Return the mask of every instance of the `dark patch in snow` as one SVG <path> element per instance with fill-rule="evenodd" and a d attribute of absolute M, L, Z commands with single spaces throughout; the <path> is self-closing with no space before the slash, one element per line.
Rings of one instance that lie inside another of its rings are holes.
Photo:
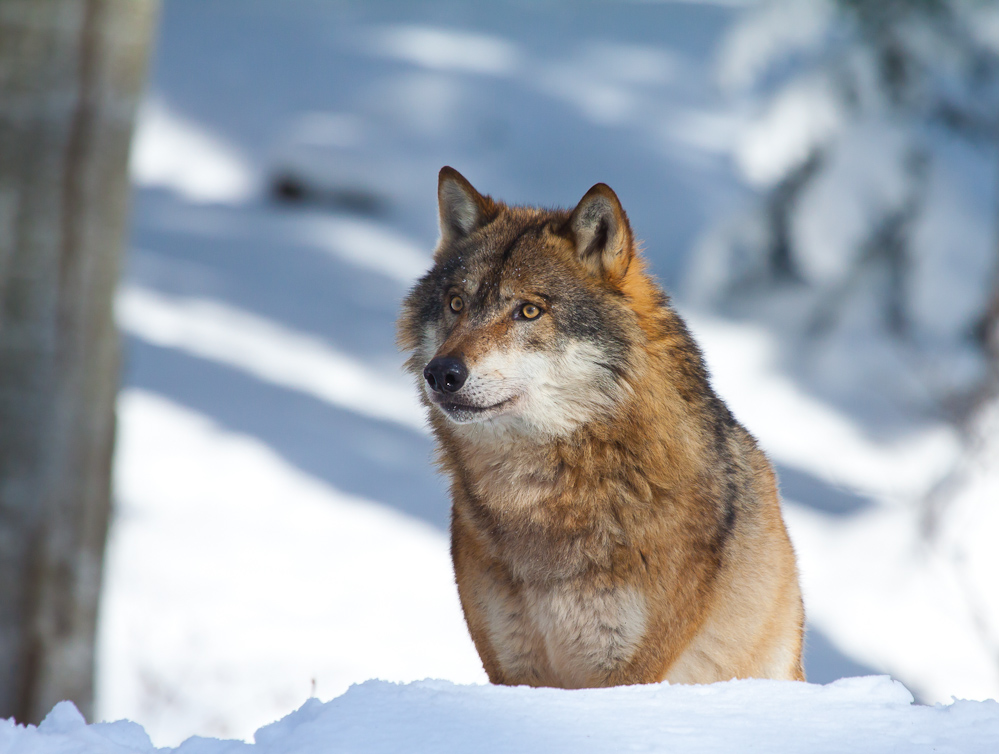
<path fill-rule="evenodd" d="M 884 672 L 858 662 L 840 650 L 820 631 L 810 624 L 806 629 L 804 659 L 807 680 L 811 683 L 824 684 L 846 677 L 865 676 L 875 675 Z"/>
<path fill-rule="evenodd" d="M 324 186 L 313 183 L 308 179 L 291 172 L 282 172 L 275 175 L 271 182 L 271 196 L 277 203 L 287 205 L 303 204 L 334 212 L 342 212 L 366 217 L 377 218 L 387 215 L 389 210 L 389 204 L 386 198 L 361 187 L 339 186 Z"/>
<path fill-rule="evenodd" d="M 853 491 L 826 481 L 803 471 L 777 464 L 777 471 L 782 498 L 822 512 L 845 516 L 859 513 L 867 510 L 873 506 L 873 501 Z"/>

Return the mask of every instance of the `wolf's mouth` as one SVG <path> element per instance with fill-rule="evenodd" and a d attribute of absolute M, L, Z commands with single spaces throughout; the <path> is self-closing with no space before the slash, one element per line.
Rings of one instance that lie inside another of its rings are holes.
<path fill-rule="evenodd" d="M 446 414 L 449 418 L 458 423 L 467 423 L 487 418 L 512 401 L 514 398 L 508 398 L 488 406 L 479 406 L 451 400 L 434 401 Z"/>

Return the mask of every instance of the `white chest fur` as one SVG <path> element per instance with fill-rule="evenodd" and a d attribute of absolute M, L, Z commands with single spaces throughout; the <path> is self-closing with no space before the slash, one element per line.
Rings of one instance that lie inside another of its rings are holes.
<path fill-rule="evenodd" d="M 494 595 L 500 598 L 487 613 L 490 631 L 498 650 L 498 658 L 507 673 L 518 677 L 526 667 L 547 666 L 554 677 L 548 681 L 564 687 L 579 687 L 599 685 L 616 670 L 625 666 L 642 640 L 646 623 L 645 599 L 640 592 L 628 586 L 599 586 L 582 578 L 532 585 L 523 585 L 517 595 Z"/>

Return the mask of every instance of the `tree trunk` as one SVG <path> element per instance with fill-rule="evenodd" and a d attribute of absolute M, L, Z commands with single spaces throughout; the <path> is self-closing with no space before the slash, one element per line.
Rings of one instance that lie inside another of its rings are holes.
<path fill-rule="evenodd" d="M 124 240 L 128 193 L 127 159 L 136 106 L 144 77 L 155 11 L 154 0 L 0 0 L 0 716 L 35 723 L 58 701 L 70 698 L 87 717 L 92 714 L 95 634 L 102 561 L 110 509 L 110 475 L 119 356 L 113 317 L 113 297 Z"/>

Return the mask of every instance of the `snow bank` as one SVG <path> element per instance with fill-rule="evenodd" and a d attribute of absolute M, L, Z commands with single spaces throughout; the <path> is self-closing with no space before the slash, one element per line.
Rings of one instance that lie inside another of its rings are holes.
<path fill-rule="evenodd" d="M 402 685 L 373 680 L 350 688 L 343 696 L 326 703 L 310 698 L 299 710 L 257 732 L 254 743 L 192 737 L 175 749 L 178 754 L 225 754 L 256 751 L 277 754 L 320 751 L 384 753 L 409 752 L 532 752 L 584 754 L 588 752 L 711 752 L 753 750 L 772 752 L 918 752 L 929 751 L 992 752 L 999 738 L 999 705 L 995 702 L 956 701 L 950 705 L 916 706 L 905 687 L 885 676 L 843 679 L 825 686 L 793 682 L 746 680 L 700 686 L 658 685 L 572 691 L 490 686 L 463 686 L 432 680 Z M 87 725 L 70 702 L 58 704 L 40 726 L 0 725 L 0 751 L 36 754 L 75 754 L 168 751 L 155 749 L 141 726 L 127 721 Z"/>

